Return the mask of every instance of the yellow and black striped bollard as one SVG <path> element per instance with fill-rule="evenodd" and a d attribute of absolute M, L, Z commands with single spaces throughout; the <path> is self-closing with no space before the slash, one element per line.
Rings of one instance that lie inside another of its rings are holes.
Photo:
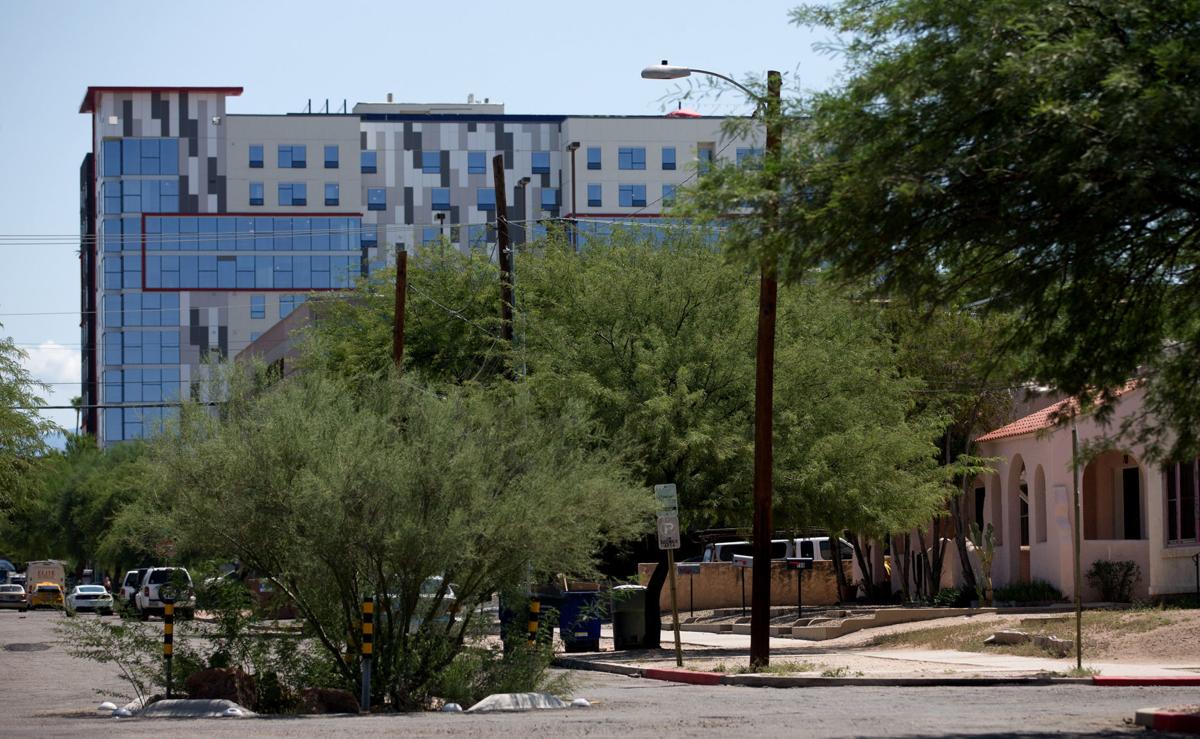
<path fill-rule="evenodd" d="M 174 604 L 172 600 L 164 600 L 163 609 L 163 652 L 165 660 L 165 674 L 166 696 L 169 700 L 172 696 L 172 669 L 174 618 Z"/>
<path fill-rule="evenodd" d="M 536 597 L 532 597 L 529 603 L 528 640 L 531 644 L 536 643 L 538 634 L 540 614 L 540 600 Z"/>
<path fill-rule="evenodd" d="M 364 597 L 361 606 L 362 685 L 360 707 L 363 712 L 367 712 L 370 707 L 370 695 L 371 671 L 373 651 L 373 622 L 374 606 L 373 599 L 369 597 Z"/>

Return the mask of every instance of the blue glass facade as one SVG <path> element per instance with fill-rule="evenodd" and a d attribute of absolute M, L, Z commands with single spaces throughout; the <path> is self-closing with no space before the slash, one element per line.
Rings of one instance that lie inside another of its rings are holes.
<path fill-rule="evenodd" d="M 351 286 L 359 273 L 362 225 L 359 217 L 260 217 L 213 215 L 204 216 L 150 217 L 145 218 L 145 286 L 147 290 L 235 289 L 280 290 L 340 289 Z"/>

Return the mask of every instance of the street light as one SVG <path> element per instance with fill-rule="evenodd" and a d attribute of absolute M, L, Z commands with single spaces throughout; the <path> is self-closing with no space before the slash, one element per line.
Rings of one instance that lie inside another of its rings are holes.
<path fill-rule="evenodd" d="M 753 559 L 751 617 L 751 669 L 761 669 L 769 664 L 769 626 L 770 618 L 772 513 L 773 501 L 773 373 L 776 323 L 777 277 L 776 258 L 769 244 L 767 251 L 760 259 L 760 284 L 755 373 Z M 766 139 L 765 153 L 768 166 L 780 157 L 780 119 L 781 74 L 773 70 L 767 72 L 767 93 L 765 98 L 728 76 L 701 69 L 671 65 L 664 59 L 660 64 L 646 67 L 641 74 L 644 79 L 666 80 L 683 78 L 695 73 L 721 79 L 747 94 L 765 109 Z M 764 230 L 771 231 L 777 216 L 777 203 L 769 200 L 762 210 Z"/>

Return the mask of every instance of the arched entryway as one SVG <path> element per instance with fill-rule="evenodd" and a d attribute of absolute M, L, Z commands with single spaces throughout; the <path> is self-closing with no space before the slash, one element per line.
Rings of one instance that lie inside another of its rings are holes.
<path fill-rule="evenodd" d="M 1082 477 L 1084 540 L 1139 540 L 1147 538 L 1145 486 L 1143 472 L 1138 460 L 1126 453 L 1112 450 L 1098 456 L 1086 465 Z"/>
<path fill-rule="evenodd" d="M 1140 580 L 1134 584 L 1134 597 L 1146 597 L 1149 580 L 1149 535 L 1145 469 L 1133 455 L 1119 450 L 1109 450 L 1095 457 L 1084 467 L 1081 480 L 1083 533 L 1081 568 L 1085 574 L 1097 561 L 1133 561 L 1140 568 Z M 1101 594 L 1084 580 L 1083 591 L 1085 600 L 1099 598 Z"/>
<path fill-rule="evenodd" d="M 1005 499 L 1008 518 L 1008 528 L 1012 535 L 1009 548 L 1010 582 L 1028 582 L 1030 578 L 1030 521 L 1029 488 L 1027 480 L 1025 462 L 1018 453 L 1011 458 L 1005 490 Z"/>

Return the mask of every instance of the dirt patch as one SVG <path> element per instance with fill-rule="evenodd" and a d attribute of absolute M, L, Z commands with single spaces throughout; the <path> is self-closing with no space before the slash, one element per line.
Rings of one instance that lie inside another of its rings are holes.
<path fill-rule="evenodd" d="M 1187 665 L 1200 664 L 1200 610 L 1133 609 L 1125 611 L 1088 611 L 1083 614 L 1083 650 L 1087 659 Z M 1025 656 L 1046 656 L 1045 652 L 1030 644 L 1025 645 L 992 647 L 983 645 L 983 639 L 995 631 L 1017 629 L 1032 634 L 1041 634 L 1071 640 L 1075 638 L 1074 616 L 1040 618 L 998 615 L 988 618 L 977 617 L 960 623 L 931 625 L 927 623 L 915 628 L 884 628 L 872 630 L 865 641 L 864 646 L 888 648 L 932 648 L 979 652 L 990 651 Z"/>

